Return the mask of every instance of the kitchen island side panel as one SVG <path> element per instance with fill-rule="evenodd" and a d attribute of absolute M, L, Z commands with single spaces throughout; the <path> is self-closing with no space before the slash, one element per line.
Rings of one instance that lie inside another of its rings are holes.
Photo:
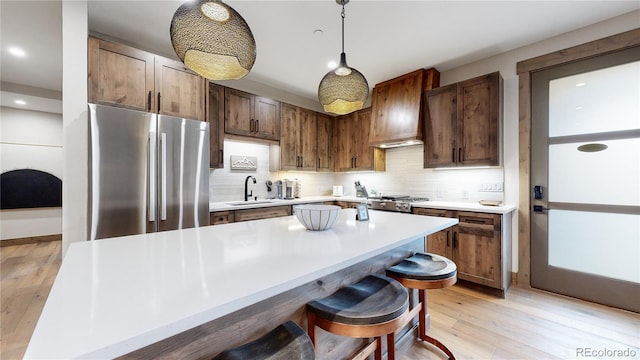
<path fill-rule="evenodd" d="M 330 295 L 341 287 L 355 283 L 371 273 L 384 274 L 385 270 L 418 251 L 424 251 L 424 238 L 420 237 L 412 242 L 332 274 L 323 277 L 235 312 L 120 357 L 118 359 L 199 359 L 210 358 L 227 349 L 240 345 L 264 335 L 282 323 L 291 320 L 307 330 L 306 305 L 309 301 Z M 316 327 L 316 356 L 318 360 L 346 358 L 357 350 L 368 339 L 357 339 L 334 335 Z M 405 351 L 413 341 L 414 337 L 403 339 L 402 335 L 412 330 L 417 322 L 415 318 L 399 333 L 396 351 L 400 354 Z M 410 294 L 412 303 L 417 300 L 417 293 L 411 289 Z M 259 281 L 258 271 L 255 280 Z"/>

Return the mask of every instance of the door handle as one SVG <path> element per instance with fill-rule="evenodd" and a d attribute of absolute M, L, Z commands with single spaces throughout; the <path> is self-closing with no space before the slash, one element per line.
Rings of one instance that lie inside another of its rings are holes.
<path fill-rule="evenodd" d="M 166 133 L 161 133 L 161 160 L 162 164 L 161 175 L 162 173 L 161 180 L 161 220 L 167 220 L 167 162 L 167 158 Z"/>
<path fill-rule="evenodd" d="M 533 207 L 533 211 L 537 213 L 543 213 L 547 211 L 549 209 L 541 205 L 534 205 Z"/>
<path fill-rule="evenodd" d="M 156 165 L 157 163 L 156 153 L 157 143 L 156 132 L 149 132 L 149 144 L 148 148 L 149 154 L 149 176 L 148 181 L 149 187 L 148 214 L 148 218 L 150 222 L 156 222 L 156 199 L 157 195 L 156 191 L 157 171 Z"/>

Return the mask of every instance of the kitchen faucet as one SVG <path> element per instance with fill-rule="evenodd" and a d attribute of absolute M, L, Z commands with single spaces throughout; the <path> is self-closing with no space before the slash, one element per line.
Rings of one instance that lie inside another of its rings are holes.
<path fill-rule="evenodd" d="M 247 193 L 248 189 L 248 180 L 251 179 L 252 179 L 253 183 L 256 184 L 256 180 L 255 177 L 251 176 L 247 176 L 244 183 L 244 201 L 248 201 L 248 198 L 252 196 L 253 196 L 252 191 L 249 193 Z"/>

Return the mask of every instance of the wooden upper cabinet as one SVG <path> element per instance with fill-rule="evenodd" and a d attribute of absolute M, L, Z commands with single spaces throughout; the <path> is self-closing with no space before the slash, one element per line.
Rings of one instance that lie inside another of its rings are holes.
<path fill-rule="evenodd" d="M 463 165 L 499 165 L 500 136 L 499 132 L 502 121 L 502 86 L 503 81 L 501 75 L 498 72 L 462 82 L 458 85 L 458 139 L 462 149 L 457 161 Z"/>
<path fill-rule="evenodd" d="M 424 168 L 434 167 L 455 166 L 457 155 L 456 140 L 457 134 L 456 130 L 457 114 L 457 84 L 447 86 L 438 88 L 424 94 L 425 101 L 428 105 L 429 112 L 427 113 L 424 129 L 425 136 L 424 143 Z M 436 116 L 428 116 L 432 114 Z"/>
<path fill-rule="evenodd" d="M 123 107 L 143 111 L 153 111 L 155 107 L 154 74 L 154 55 L 131 47 L 98 39 L 90 36 L 88 42 L 88 102 Z"/>
<path fill-rule="evenodd" d="M 179 117 L 201 120 L 205 120 L 205 79 L 188 69 L 180 62 L 158 56 L 138 49 L 92 37 L 88 38 L 88 96 L 89 102 L 121 107 Z"/>
<path fill-rule="evenodd" d="M 366 170 L 385 171 L 385 150 L 370 146 L 368 141 L 371 118 L 371 108 L 367 108 L 349 114 L 337 117 L 334 124 L 334 138 L 333 136 L 335 155 L 335 165 L 336 171 L 362 171 Z"/>
<path fill-rule="evenodd" d="M 297 169 L 299 156 L 297 150 L 300 136 L 299 135 L 300 128 L 299 125 L 297 107 L 284 103 L 281 106 L 281 120 L 280 159 L 280 170 Z"/>
<path fill-rule="evenodd" d="M 158 56 L 155 57 L 155 85 L 158 107 L 157 112 L 160 114 L 191 119 L 205 120 L 205 104 L 204 106 L 205 94 L 206 80 L 202 77 L 187 68 L 183 63 Z"/>
<path fill-rule="evenodd" d="M 280 103 L 274 100 L 258 96 L 234 89 L 225 88 L 225 132 L 231 134 L 271 140 L 279 140 L 280 136 Z"/>
<path fill-rule="evenodd" d="M 412 140 L 422 140 L 423 136 L 421 116 L 422 110 L 422 93 L 439 86 L 439 72 L 433 68 L 426 70 L 420 69 L 405 75 L 375 85 L 372 95 L 372 102 L 373 116 L 370 128 L 369 144 L 375 146 L 397 143 Z"/>
<path fill-rule="evenodd" d="M 224 147 L 224 87 L 210 82 L 208 84 L 208 94 L 206 110 L 206 119 L 210 126 L 210 168 L 224 168 L 224 155 L 223 151 Z"/>
<path fill-rule="evenodd" d="M 281 125 L 282 135 L 280 139 L 281 155 L 281 170 L 301 170 L 316 171 L 316 113 L 313 111 L 287 104 L 281 104 Z"/>
<path fill-rule="evenodd" d="M 490 74 L 471 79 L 427 92 L 424 96 L 428 109 L 424 114 L 424 168 L 460 166 L 473 166 L 500 165 L 500 153 L 502 114 L 503 81 L 498 71 Z"/>
<path fill-rule="evenodd" d="M 316 114 L 317 127 L 316 125 L 317 133 L 317 160 L 316 171 L 323 172 L 330 172 L 334 171 L 334 152 L 332 146 L 332 136 L 333 132 L 334 118 L 328 115 L 321 113 Z"/>

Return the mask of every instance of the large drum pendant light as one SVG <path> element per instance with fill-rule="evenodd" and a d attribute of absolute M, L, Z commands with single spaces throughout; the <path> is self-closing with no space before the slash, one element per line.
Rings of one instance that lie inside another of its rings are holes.
<path fill-rule="evenodd" d="M 172 44 L 176 53 L 186 66 L 203 77 L 213 80 L 239 79 L 248 74 L 254 64 L 256 56 L 256 45 L 252 32 L 244 19 L 232 8 L 218 0 L 198 0 L 186 2 L 177 9 L 171 21 L 170 34 Z"/>
<path fill-rule="evenodd" d="M 344 51 L 344 27 L 345 11 L 344 7 L 350 0 L 336 0 L 337 4 L 342 5 L 342 52 L 340 58 L 340 63 L 337 68 L 327 73 L 320 82 L 318 90 L 318 97 L 325 111 L 341 115 L 350 113 L 362 108 L 369 94 L 369 87 L 367 81 L 363 75 L 357 70 L 348 66 L 346 60 L 346 55 Z"/>

